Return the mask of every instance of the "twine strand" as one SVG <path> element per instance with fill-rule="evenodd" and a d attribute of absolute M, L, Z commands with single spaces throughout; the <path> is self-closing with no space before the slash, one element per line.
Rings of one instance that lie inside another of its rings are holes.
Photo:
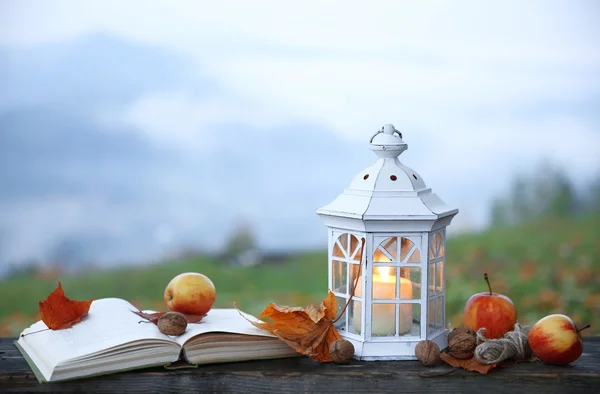
<path fill-rule="evenodd" d="M 503 338 L 495 339 L 486 339 L 484 335 L 486 328 L 480 328 L 477 332 L 477 346 L 474 353 L 477 360 L 482 364 L 496 364 L 509 359 L 520 360 L 524 360 L 529 359 L 532 355 L 532 351 L 528 343 L 528 334 L 531 327 L 527 326 L 522 327 L 519 323 L 516 323 L 513 330 L 505 334 Z"/>

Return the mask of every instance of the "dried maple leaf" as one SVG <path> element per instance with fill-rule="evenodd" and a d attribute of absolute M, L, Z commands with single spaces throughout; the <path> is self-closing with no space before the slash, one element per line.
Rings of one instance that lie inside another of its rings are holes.
<path fill-rule="evenodd" d="M 68 328 L 81 321 L 84 316 L 88 313 L 91 304 L 93 300 L 83 301 L 79 301 L 71 300 L 65 296 L 60 281 L 56 289 L 43 301 L 39 301 L 39 310 L 42 320 L 47 327 L 53 330 L 58 330 Z"/>
<path fill-rule="evenodd" d="M 145 313 L 141 311 L 131 311 L 144 319 L 146 319 L 155 324 L 157 324 L 160 317 L 166 313 L 166 312 Z M 188 324 L 193 323 L 201 323 L 201 321 L 207 314 L 198 315 L 188 314 L 183 314 L 186 318 Z"/>
<path fill-rule="evenodd" d="M 337 308 L 337 302 L 333 293 L 329 292 L 327 298 L 321 302 L 319 307 L 312 305 L 305 307 L 296 307 L 282 306 L 272 303 L 267 306 L 259 316 L 262 322 L 249 321 L 257 327 L 268 331 L 284 341 L 299 353 L 310 356 L 313 360 L 323 362 L 332 362 L 329 352 L 330 345 L 341 337 L 333 324 L 336 318 Z"/>
<path fill-rule="evenodd" d="M 455 368 L 463 368 L 468 371 L 475 371 L 481 374 L 487 374 L 489 371 L 497 366 L 496 364 L 491 364 L 487 365 L 481 364 L 478 361 L 474 356 L 468 359 L 458 359 L 448 353 L 444 352 L 439 355 L 443 361 L 449 365 Z"/>

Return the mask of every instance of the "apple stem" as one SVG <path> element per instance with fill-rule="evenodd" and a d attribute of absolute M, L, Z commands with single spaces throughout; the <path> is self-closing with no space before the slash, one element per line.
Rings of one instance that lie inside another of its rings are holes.
<path fill-rule="evenodd" d="M 591 327 L 591 326 L 592 325 L 588 324 L 583 327 L 577 330 L 577 334 L 578 333 L 582 331 Z"/>
<path fill-rule="evenodd" d="M 492 290 L 491 285 L 489 281 L 487 273 L 484 273 L 484 278 L 487 283 L 489 290 L 491 296 L 492 294 Z"/>

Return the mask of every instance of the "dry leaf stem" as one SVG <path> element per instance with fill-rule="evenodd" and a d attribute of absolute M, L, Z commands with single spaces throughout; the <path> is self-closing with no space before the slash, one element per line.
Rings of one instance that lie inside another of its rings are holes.
<path fill-rule="evenodd" d="M 361 262 L 359 265 L 359 269 L 358 274 L 351 293 L 343 309 L 339 315 L 332 323 L 336 323 L 344 314 L 349 304 L 353 297 L 358 283 L 361 276 L 362 266 L 362 264 L 364 257 L 365 238 L 362 238 L 361 253 Z"/>

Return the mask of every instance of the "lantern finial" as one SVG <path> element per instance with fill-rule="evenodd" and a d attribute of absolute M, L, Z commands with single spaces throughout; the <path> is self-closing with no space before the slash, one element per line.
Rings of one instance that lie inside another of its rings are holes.
<path fill-rule="evenodd" d="M 394 158 L 399 156 L 403 151 L 407 149 L 407 144 L 402 139 L 402 134 L 391 124 L 386 124 L 374 134 L 370 141 L 370 149 L 374 151 L 380 158 Z"/>

